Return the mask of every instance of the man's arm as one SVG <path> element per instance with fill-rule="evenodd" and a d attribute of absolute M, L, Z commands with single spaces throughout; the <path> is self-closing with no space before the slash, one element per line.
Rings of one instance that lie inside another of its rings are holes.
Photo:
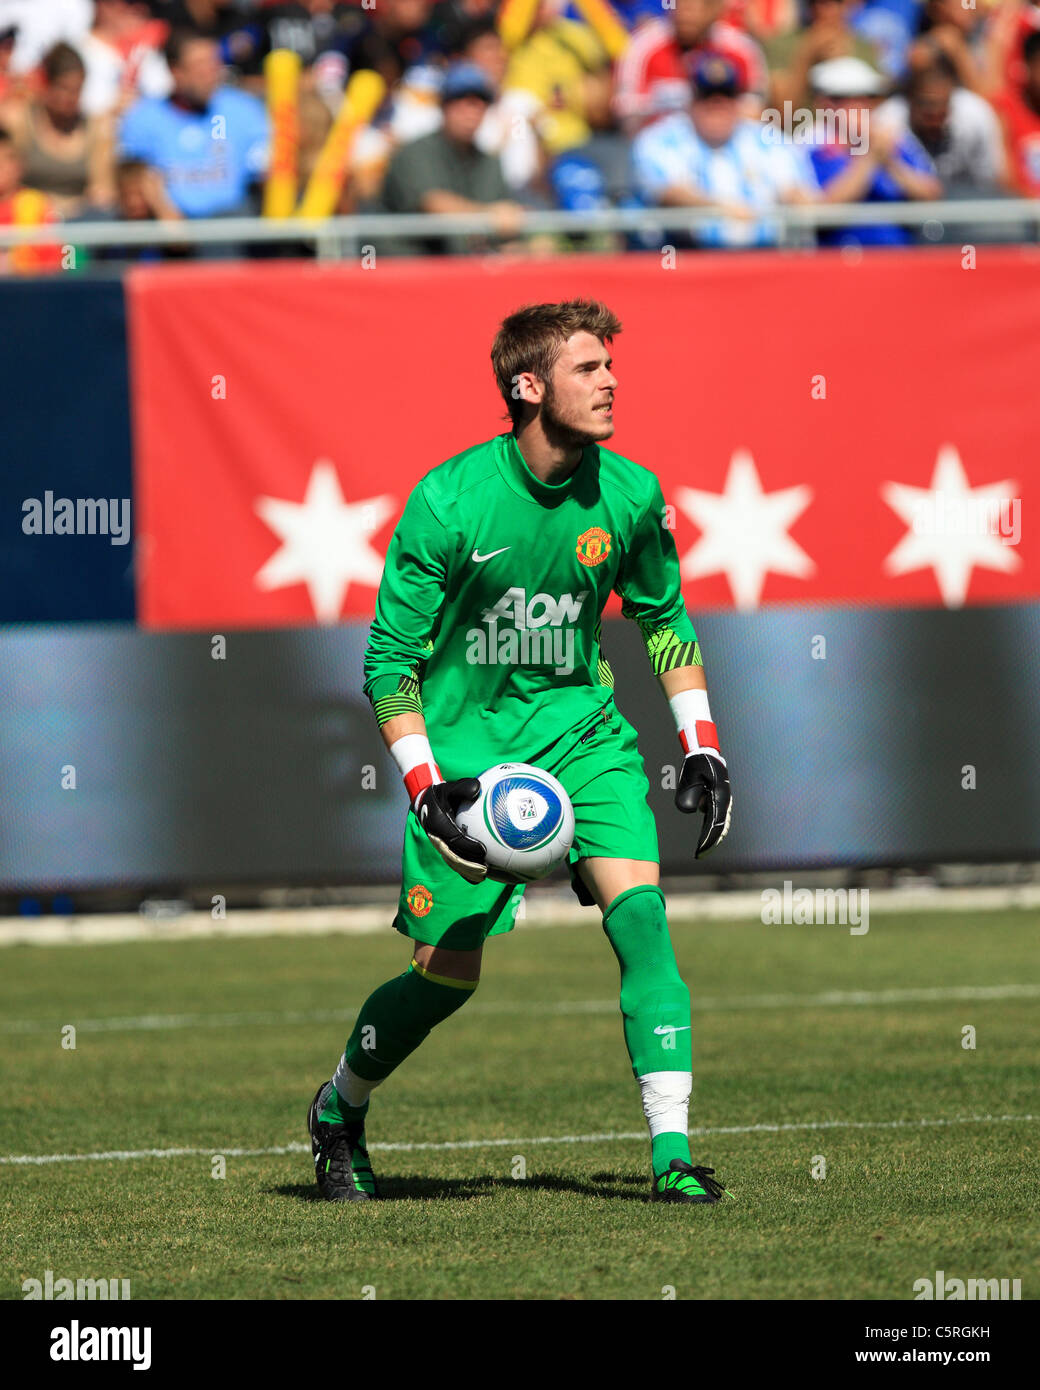
<path fill-rule="evenodd" d="M 633 536 L 615 587 L 622 599 L 622 615 L 639 623 L 651 665 L 671 706 L 684 756 L 676 794 L 676 808 L 685 813 L 703 811 L 704 821 L 695 852 L 698 858 L 717 846 L 728 832 L 732 800 L 726 763 L 720 751 L 717 729 L 709 711 L 706 682 L 699 645 L 682 597 L 679 564 L 674 540 L 666 524 L 666 511 L 659 483 L 655 480 L 650 503 Z"/>
<path fill-rule="evenodd" d="M 453 819 L 460 802 L 473 800 L 480 792 L 476 777 L 445 783 L 428 738 L 421 697 L 422 671 L 430 650 L 444 600 L 450 544 L 444 528 L 419 486 L 413 490 L 389 545 L 364 662 L 364 690 L 372 704 L 384 743 L 400 770 L 412 808 L 439 854 L 470 883 L 487 877 L 485 849 L 461 831 Z"/>

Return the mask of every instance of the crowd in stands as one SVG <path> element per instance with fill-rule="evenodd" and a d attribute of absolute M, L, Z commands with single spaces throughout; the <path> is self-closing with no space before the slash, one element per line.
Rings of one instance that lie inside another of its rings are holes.
<path fill-rule="evenodd" d="M 714 206 L 718 213 L 696 227 L 686 244 L 725 247 L 774 245 L 780 233 L 771 212 L 782 203 L 890 203 L 955 198 L 1040 197 L 1040 0 L 612 0 L 606 23 L 598 0 L 236 0 L 0 0 L 0 222 L 161 221 L 185 223 L 183 245 L 115 248 L 122 257 L 191 254 L 190 220 L 259 215 L 272 142 L 265 73 L 267 55 L 287 48 L 302 59 L 297 114 L 299 190 L 313 172 L 353 74 L 370 69 L 384 82 L 382 102 L 349 143 L 333 212 L 491 212 L 492 232 L 419 242 L 419 250 L 520 246 L 525 210 Z M 872 221 L 818 231 L 819 243 L 896 244 L 920 239 L 913 228 Z M 57 247 L 0 249 L 0 269 L 50 267 Z"/>

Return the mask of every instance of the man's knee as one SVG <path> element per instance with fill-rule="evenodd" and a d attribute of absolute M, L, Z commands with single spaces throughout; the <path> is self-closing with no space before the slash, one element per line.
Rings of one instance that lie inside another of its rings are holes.
<path fill-rule="evenodd" d="M 437 946 L 413 942 L 412 966 L 425 978 L 435 982 L 445 983 L 448 987 L 457 986 L 471 993 L 479 981 L 483 947 L 468 951 L 451 950 Z"/>

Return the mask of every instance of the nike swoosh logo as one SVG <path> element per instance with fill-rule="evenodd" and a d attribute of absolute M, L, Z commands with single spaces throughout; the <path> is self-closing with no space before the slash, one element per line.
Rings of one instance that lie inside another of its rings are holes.
<path fill-rule="evenodd" d="M 484 562 L 502 553 L 511 548 L 507 546 L 486 555 L 480 555 L 477 549 L 474 550 L 471 556 L 472 561 L 479 564 Z"/>
<path fill-rule="evenodd" d="M 420 822 L 424 824 L 428 815 L 428 807 L 424 800 L 420 807 L 419 814 Z"/>
<path fill-rule="evenodd" d="M 672 1026 L 659 1026 L 654 1029 L 654 1033 L 658 1035 L 688 1030 L 692 1025 L 685 1025 L 680 1027 Z"/>

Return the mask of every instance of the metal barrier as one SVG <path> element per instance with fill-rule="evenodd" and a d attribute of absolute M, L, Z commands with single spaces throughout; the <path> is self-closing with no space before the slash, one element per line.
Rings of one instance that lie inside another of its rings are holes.
<path fill-rule="evenodd" d="M 23 245 L 64 245 L 87 248 L 130 247 L 301 244 L 314 247 L 319 260 L 353 259 L 378 240 L 427 239 L 466 235 L 497 235 L 494 217 L 487 212 L 442 214 L 401 214 L 369 213 L 320 219 L 219 218 L 176 221 L 121 222 L 75 221 L 28 227 L 0 226 L 0 249 Z M 781 205 L 764 211 L 753 220 L 776 227 L 778 246 L 811 247 L 815 229 L 873 225 L 894 225 L 919 228 L 925 240 L 940 241 L 947 225 L 1010 229 L 1004 240 L 1030 242 L 1040 239 L 1040 199 L 991 198 L 924 202 Z M 531 210 L 520 221 L 516 237 L 544 234 L 586 236 L 607 233 L 633 234 L 649 240 L 688 231 L 727 215 L 718 207 L 692 208 L 612 209 L 586 212 Z"/>

